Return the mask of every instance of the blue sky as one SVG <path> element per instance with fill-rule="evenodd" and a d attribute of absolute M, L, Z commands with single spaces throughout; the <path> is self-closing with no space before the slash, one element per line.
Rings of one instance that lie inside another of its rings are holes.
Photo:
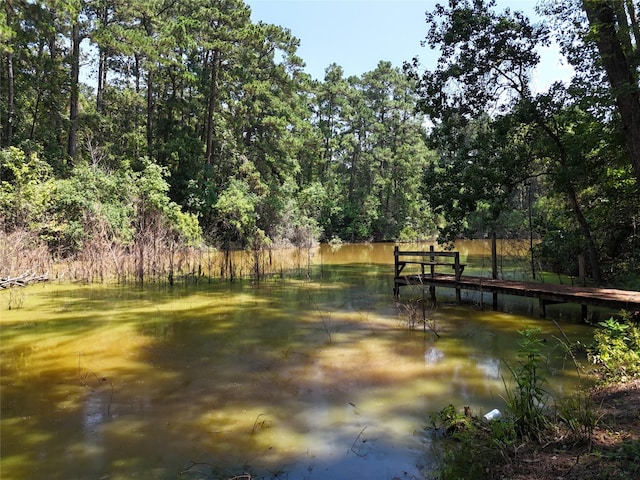
<path fill-rule="evenodd" d="M 367 0 L 244 0 L 252 8 L 252 20 L 270 23 L 289 28 L 301 43 L 298 53 L 307 65 L 305 70 L 314 78 L 323 79 L 325 69 L 332 63 L 336 63 L 344 69 L 346 76 L 357 75 L 373 70 L 380 60 L 391 61 L 394 66 L 401 67 L 404 61 L 410 60 L 417 55 L 425 67 L 429 68 L 435 64 L 438 55 L 428 48 L 419 46 L 426 33 L 425 12 L 432 9 L 436 3 L 446 4 L 447 0 Z M 542 51 L 543 64 L 534 78 L 535 89 L 543 89 L 554 80 L 569 78 L 571 70 L 560 63 L 557 47 Z M 536 0 L 498 0 L 498 6 L 502 8 L 509 7 L 513 10 L 521 10 L 533 18 Z"/>

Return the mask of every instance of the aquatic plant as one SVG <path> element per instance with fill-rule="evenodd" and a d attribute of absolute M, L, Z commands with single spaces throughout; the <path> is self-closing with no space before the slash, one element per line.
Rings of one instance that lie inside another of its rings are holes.
<path fill-rule="evenodd" d="M 439 338 L 440 336 L 435 318 L 432 313 L 435 311 L 435 305 L 427 309 L 425 299 L 412 299 L 406 302 L 396 302 L 396 307 L 400 310 L 407 327 L 411 330 L 415 329 L 418 325 L 422 325 L 424 331 L 429 330 Z"/>
<path fill-rule="evenodd" d="M 513 419 L 516 428 L 521 436 L 533 435 L 537 437 L 548 427 L 547 408 L 549 394 L 543 387 L 547 380 L 544 372 L 543 363 L 545 359 L 541 352 L 543 343 L 539 338 L 540 328 L 527 328 L 518 332 L 523 337 L 519 344 L 520 348 L 517 354 L 518 360 L 518 365 L 514 367 L 506 364 L 515 383 L 513 387 L 509 387 L 507 383 L 503 378 L 505 387 L 507 408 Z"/>
<path fill-rule="evenodd" d="M 256 418 L 253 425 L 251 432 L 251 434 L 254 434 L 259 431 L 267 429 L 271 427 L 272 423 L 271 421 L 267 419 L 261 417 L 265 417 L 265 413 L 260 413 Z"/>
<path fill-rule="evenodd" d="M 8 305 L 8 309 L 11 310 L 19 309 L 23 307 L 25 299 L 25 295 L 24 290 L 14 287 L 9 288 Z"/>
<path fill-rule="evenodd" d="M 443 441 L 433 443 L 434 452 L 439 461 L 436 477 L 443 480 L 467 478 L 484 478 L 495 464 L 506 462 L 516 454 L 518 439 L 532 438 L 538 440 L 549 425 L 547 403 L 549 395 L 543 388 L 546 378 L 543 368 L 544 357 L 541 353 L 542 343 L 538 337 L 540 329 L 528 328 L 519 332 L 522 337 L 517 355 L 519 362 L 515 367 L 506 364 L 515 384 L 511 388 L 503 378 L 506 392 L 507 415 L 488 421 L 482 421 L 473 416 L 469 408 L 465 407 L 464 414 L 458 411 L 453 405 L 449 405 L 436 414 L 430 416 L 431 425 Z"/>

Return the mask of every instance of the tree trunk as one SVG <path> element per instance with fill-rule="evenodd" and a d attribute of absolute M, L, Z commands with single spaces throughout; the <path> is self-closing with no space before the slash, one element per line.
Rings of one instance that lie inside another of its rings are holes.
<path fill-rule="evenodd" d="M 107 63 L 107 52 L 105 47 L 98 46 L 99 51 L 98 56 L 97 88 L 96 95 L 96 109 L 98 113 L 104 113 L 104 90 L 106 86 L 107 70 L 108 70 Z M 103 25 L 107 25 L 108 21 L 108 7 L 104 6 L 100 14 L 100 23 Z"/>
<path fill-rule="evenodd" d="M 106 76 L 107 68 L 106 63 L 107 55 L 104 49 L 100 48 L 99 55 L 98 66 L 96 100 L 96 109 L 98 113 L 104 113 L 104 101 L 103 96 L 106 83 Z"/>
<path fill-rule="evenodd" d="M 13 130 L 13 126 L 15 111 L 14 75 L 13 66 L 13 56 L 10 47 L 7 52 L 6 67 L 7 65 L 7 114 L 5 132 L 6 141 L 2 142 L 1 146 L 9 146 L 12 144 Z M 6 11 L 6 18 L 7 26 L 11 28 L 13 17 L 13 11 L 11 1 L 9 0 L 5 3 Z"/>
<path fill-rule="evenodd" d="M 581 210 L 575 191 L 572 186 L 568 185 L 567 188 L 567 196 L 572 209 L 587 243 L 587 254 L 592 270 L 593 281 L 597 286 L 601 284 L 601 272 L 598 254 L 588 223 Z"/>
<path fill-rule="evenodd" d="M 626 57 L 632 56 L 633 48 L 634 48 L 632 43 L 630 26 L 627 17 L 627 10 L 624 1 L 614 2 L 613 8 L 615 9 L 615 17 L 618 24 L 618 33 L 617 37 L 621 43 L 623 51 Z"/>
<path fill-rule="evenodd" d="M 79 24 L 75 22 L 72 27 L 72 52 L 71 56 L 70 87 L 70 98 L 69 121 L 68 144 L 67 153 L 72 159 L 76 157 L 77 149 L 77 140 L 79 91 L 80 48 L 81 37 L 80 34 Z"/>
<path fill-rule="evenodd" d="M 150 155 L 153 143 L 153 113 L 154 109 L 153 94 L 153 73 L 151 65 L 147 74 L 147 90 L 146 99 L 147 101 L 146 130 L 147 150 Z"/>
<path fill-rule="evenodd" d="M 7 55 L 7 107 L 6 134 L 5 133 L 6 140 L 5 144 L 9 147 L 12 143 L 14 118 L 15 114 L 15 103 L 14 82 L 13 59 L 12 52 L 8 52 Z"/>
<path fill-rule="evenodd" d="M 139 54 L 135 52 L 134 57 L 134 78 L 135 90 L 136 94 L 140 94 L 141 72 L 141 59 Z M 127 74 L 129 74 L 129 70 L 127 67 Z"/>
<path fill-rule="evenodd" d="M 592 236 L 590 227 L 580 207 L 574 187 L 568 182 L 563 182 L 561 188 L 566 195 L 571 208 L 574 215 L 587 244 L 587 253 L 591 265 L 593 278 L 595 284 L 600 286 L 601 280 L 601 272 L 599 258 L 595 243 Z M 558 161 L 564 170 L 567 164 L 567 154 L 563 143 L 550 126 L 539 115 L 537 123 L 555 144 L 557 148 L 559 156 Z"/>
<path fill-rule="evenodd" d="M 637 74 L 631 59 L 626 56 L 623 45 L 617 34 L 616 14 L 610 2 L 589 0 L 583 0 L 583 6 L 588 18 L 591 27 L 596 33 L 596 41 L 599 53 L 608 78 L 621 120 L 633 169 L 637 183 L 640 187 L 640 95 Z"/>
<path fill-rule="evenodd" d="M 214 116 L 218 93 L 218 73 L 220 57 L 220 52 L 216 49 L 213 53 L 213 58 L 211 64 L 210 88 L 206 126 L 206 144 L 205 161 L 207 165 L 212 165 L 213 149 L 213 132 L 215 124 Z"/>
<path fill-rule="evenodd" d="M 636 56 L 638 55 L 638 51 L 637 51 L 640 46 L 640 25 L 638 21 L 637 11 L 636 13 L 632 0 L 626 0 L 627 12 L 631 21 L 631 29 L 633 33 L 634 41 L 636 48 Z"/>

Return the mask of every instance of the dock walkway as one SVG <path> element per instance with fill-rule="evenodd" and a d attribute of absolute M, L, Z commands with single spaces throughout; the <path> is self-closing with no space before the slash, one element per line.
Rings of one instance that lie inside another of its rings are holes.
<path fill-rule="evenodd" d="M 396 251 L 395 259 L 396 263 L 394 282 L 394 295 L 399 296 L 401 286 L 415 285 L 428 286 L 433 300 L 435 300 L 435 287 L 455 288 L 456 292 L 456 300 L 460 302 L 460 290 L 471 290 L 490 293 L 494 294 L 494 310 L 497 306 L 497 294 L 534 298 L 539 299 L 540 315 L 543 319 L 546 315 L 546 306 L 561 303 L 574 303 L 582 306 L 583 318 L 586 318 L 586 306 L 596 306 L 629 311 L 640 311 L 640 292 L 627 290 L 604 288 L 557 285 L 534 282 L 530 282 L 503 280 L 472 276 L 463 276 L 458 256 L 449 252 L 445 252 L 455 259 L 452 267 L 456 271 L 453 275 L 433 272 L 435 271 L 402 274 L 402 258 L 403 252 Z M 425 257 L 438 256 L 438 252 L 422 252 Z"/>

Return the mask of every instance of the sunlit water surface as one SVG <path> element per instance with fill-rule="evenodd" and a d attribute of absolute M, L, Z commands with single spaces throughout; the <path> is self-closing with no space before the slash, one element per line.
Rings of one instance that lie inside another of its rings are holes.
<path fill-rule="evenodd" d="M 504 406 L 503 375 L 509 375 L 504 361 L 514 363 L 521 328 L 540 327 L 547 345 L 549 389 L 557 395 L 572 391 L 579 381 L 573 362 L 567 360 L 554 337 L 562 336 L 550 320 L 537 320 L 537 312 L 526 302 L 501 303 L 506 313 L 479 310 L 478 305 L 453 306 L 451 292 L 439 291 L 440 305 L 424 315 L 440 337 L 420 325 L 410 328 L 406 309 L 393 299 L 393 245 L 344 246 L 336 252 L 327 247 L 313 252 L 312 264 L 292 278 L 228 283 L 212 281 L 184 287 L 75 285 L 52 282 L 24 288 L 22 308 L 8 310 L 9 292 L 0 292 L 1 404 L 1 452 L 0 475 L 3 479 L 224 478 L 247 471 L 260 478 L 315 479 L 367 479 L 424 478 L 434 466 L 427 418 L 447 405 L 470 406 L 477 415 Z M 572 340 L 589 338 L 590 329 L 574 321 L 570 312 L 557 315 L 564 331 Z M 402 290 L 403 299 L 422 296 L 419 289 L 412 287 Z M 484 269 L 486 249 L 477 251 L 477 268 Z"/>

